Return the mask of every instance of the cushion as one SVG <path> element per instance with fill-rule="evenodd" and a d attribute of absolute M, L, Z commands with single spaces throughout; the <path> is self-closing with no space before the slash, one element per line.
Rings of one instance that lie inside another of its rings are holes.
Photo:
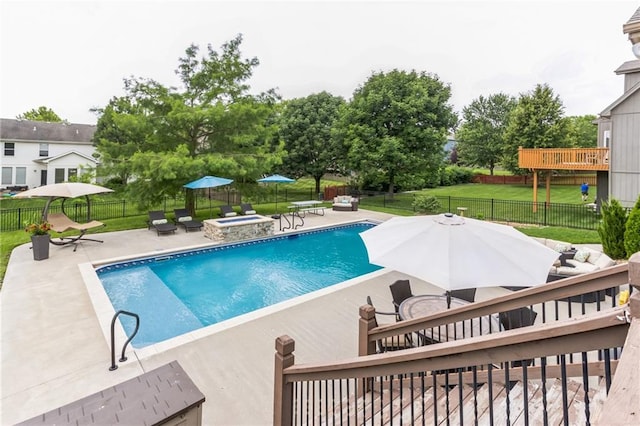
<path fill-rule="evenodd" d="M 155 219 L 157 220 L 153 220 L 152 223 L 154 226 L 157 225 L 164 224 L 168 223 L 167 219 Z"/>
<path fill-rule="evenodd" d="M 248 210 L 244 212 L 246 213 L 244 214 L 251 215 L 256 214 L 256 211 L 254 210 Z"/>
<path fill-rule="evenodd" d="M 571 249 L 571 244 L 563 243 L 559 242 L 554 246 L 554 250 L 558 252 L 563 252 L 567 251 Z"/>
<path fill-rule="evenodd" d="M 237 213 L 235 212 L 231 212 L 227 213 L 223 216 L 228 217 L 232 217 L 237 215 Z"/>
<path fill-rule="evenodd" d="M 342 202 L 344 204 L 349 204 L 349 200 L 347 199 L 342 199 L 341 203 Z"/>
<path fill-rule="evenodd" d="M 602 255 L 602 252 L 595 250 L 589 250 L 590 255 L 589 253 L 588 262 L 594 264 L 595 264 Z"/>
<path fill-rule="evenodd" d="M 179 223 L 180 222 L 184 222 L 191 221 L 193 220 L 191 216 L 185 216 L 178 218 Z"/>
<path fill-rule="evenodd" d="M 573 260 L 584 263 L 588 260 L 590 253 L 590 251 L 583 249 L 579 249 L 574 256 Z"/>

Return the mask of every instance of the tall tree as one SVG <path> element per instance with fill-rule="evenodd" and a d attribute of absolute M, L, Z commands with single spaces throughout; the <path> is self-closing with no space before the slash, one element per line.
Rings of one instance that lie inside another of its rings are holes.
<path fill-rule="evenodd" d="M 397 182 L 415 180 L 415 175 L 428 176 L 433 179 L 438 179 L 438 171 L 444 161 L 443 148 L 446 142 L 446 137 L 457 122 L 457 118 L 448 102 L 451 96 L 450 87 L 439 80 L 437 76 L 423 72 L 394 70 L 387 73 L 381 72 L 372 74 L 366 82 L 354 92 L 353 99 L 345 109 L 338 124 L 337 133 L 349 149 L 349 158 L 352 168 L 362 176 L 378 175 L 388 187 L 389 194 L 393 194 Z"/>
<path fill-rule="evenodd" d="M 36 109 L 32 109 L 22 114 L 20 114 L 15 118 L 19 119 L 35 121 L 54 122 L 62 122 L 63 120 L 51 109 L 45 106 L 41 106 Z"/>
<path fill-rule="evenodd" d="M 559 98 L 547 84 L 538 85 L 531 92 L 520 95 L 517 105 L 513 111 L 505 135 L 505 153 L 502 164 L 509 170 L 515 173 L 520 173 L 523 171 L 518 168 L 518 148 L 554 148 L 567 147 L 569 143 L 567 139 L 568 122 L 564 117 L 564 106 Z"/>
<path fill-rule="evenodd" d="M 517 103 L 514 97 L 499 93 L 487 97 L 481 96 L 473 101 L 467 106 L 463 108 L 463 123 L 456 132 L 457 148 L 458 159 L 465 164 L 488 168 L 493 176 L 495 167 L 502 159 L 505 142 L 504 136 L 509 121 L 509 117 Z"/>
<path fill-rule="evenodd" d="M 287 102 L 280 120 L 280 135 L 283 140 L 287 155 L 282 167 L 286 172 L 297 177 L 306 175 L 310 175 L 315 179 L 316 193 L 320 192 L 320 181 L 326 172 L 337 172 L 339 160 L 343 151 L 340 146 L 331 135 L 332 129 L 339 116 L 339 110 L 345 103 L 343 98 L 334 96 L 325 91 Z"/>
<path fill-rule="evenodd" d="M 151 205 L 161 200 L 164 195 L 180 193 L 183 184 L 207 174 L 219 175 L 236 179 L 254 178 L 281 162 L 281 146 L 276 142 L 275 107 L 279 98 L 273 90 L 257 95 L 250 95 L 247 83 L 259 61 L 255 58 L 243 59 L 240 50 L 242 38 L 239 34 L 235 39 L 223 44 L 219 53 L 210 46 L 202 57 L 198 46 L 192 45 L 187 48 L 176 71 L 181 83 L 180 88 L 166 87 L 152 79 L 134 78 L 125 79 L 125 96 L 112 99 L 107 107 L 96 111 L 101 115 L 94 139 L 102 159 L 112 165 L 122 163 L 117 168 L 121 176 L 136 178 L 126 187 L 141 205 Z M 193 211 L 194 195 L 188 191 L 187 208 Z"/>
<path fill-rule="evenodd" d="M 583 116 L 575 116 L 567 117 L 568 123 L 567 140 L 568 138 L 567 145 L 580 148 L 593 148 L 597 147 L 597 126 L 593 123 L 596 119 L 596 115 L 585 115 Z"/>

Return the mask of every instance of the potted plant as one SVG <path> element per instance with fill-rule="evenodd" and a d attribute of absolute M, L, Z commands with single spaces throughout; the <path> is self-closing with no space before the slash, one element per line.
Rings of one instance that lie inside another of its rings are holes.
<path fill-rule="evenodd" d="M 51 225 L 45 221 L 43 222 L 33 222 L 26 225 L 25 231 L 31 234 L 32 247 L 34 260 L 43 260 L 49 258 L 49 247 L 50 237 L 49 232 L 51 229 Z"/>

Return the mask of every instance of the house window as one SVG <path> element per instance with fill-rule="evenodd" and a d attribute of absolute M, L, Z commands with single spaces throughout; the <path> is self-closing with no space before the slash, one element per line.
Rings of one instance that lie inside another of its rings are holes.
<path fill-rule="evenodd" d="M 55 171 L 55 182 L 53 183 L 60 183 L 64 182 L 65 178 L 65 169 L 63 168 L 56 168 Z"/>
<path fill-rule="evenodd" d="M 15 143 L 4 142 L 4 156 L 14 156 L 15 154 Z"/>
<path fill-rule="evenodd" d="M 610 143 L 610 130 L 606 130 L 605 129 L 603 138 L 604 142 L 604 147 L 607 148 L 609 147 Z"/>
<path fill-rule="evenodd" d="M 1 184 L 4 185 L 11 185 L 12 183 L 12 167 L 2 167 Z"/>
<path fill-rule="evenodd" d="M 77 176 L 77 169 L 75 168 L 69 168 L 67 174 L 68 172 L 68 180 L 70 181 L 74 181 Z"/>
<path fill-rule="evenodd" d="M 40 146 L 39 152 L 39 156 L 43 157 L 47 157 L 49 154 L 49 144 L 45 143 L 41 143 Z"/>
<path fill-rule="evenodd" d="M 15 184 L 18 185 L 26 185 L 26 167 L 16 167 L 16 179 Z"/>

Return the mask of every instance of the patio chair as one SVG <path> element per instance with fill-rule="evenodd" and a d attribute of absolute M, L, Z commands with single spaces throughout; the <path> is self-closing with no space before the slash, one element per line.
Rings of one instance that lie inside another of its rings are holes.
<path fill-rule="evenodd" d="M 412 348 L 413 344 L 410 335 L 405 335 L 401 336 L 390 336 L 377 340 L 377 350 L 379 353 Z M 375 311 L 375 315 L 396 316 L 396 312 L 385 312 L 376 310 Z M 375 308 L 372 302 L 371 297 L 367 295 L 366 300 L 367 304 Z M 379 325 L 376 316 L 375 318 L 375 328 Z"/>
<path fill-rule="evenodd" d="M 411 289 L 409 280 L 397 280 L 389 286 L 392 296 L 397 318 L 397 320 L 400 320 L 399 315 L 399 308 L 401 303 L 408 298 L 413 296 Z"/>
<path fill-rule="evenodd" d="M 474 302 L 475 300 L 476 288 L 468 288 L 470 289 L 466 289 L 452 290 L 449 292 L 450 296 L 456 298 L 470 302 Z"/>
<path fill-rule="evenodd" d="M 499 313 L 499 320 L 504 330 L 510 330 L 534 325 L 537 314 L 538 313 L 528 307 L 521 307 L 521 308 Z M 533 360 L 527 359 L 528 360 L 514 361 L 510 362 L 512 367 L 518 367 L 524 365 L 530 366 Z"/>
<path fill-rule="evenodd" d="M 237 214 L 230 205 L 224 205 L 220 206 L 220 216 L 223 217 L 232 217 L 237 215 Z"/>
<path fill-rule="evenodd" d="M 148 214 L 149 217 L 147 222 L 148 226 L 148 230 L 152 228 L 156 230 L 158 235 L 165 233 L 173 233 L 177 230 L 177 226 L 173 223 L 169 223 L 165 215 L 164 211 L 149 211 Z"/>
<path fill-rule="evenodd" d="M 242 203 L 240 204 L 241 214 L 244 215 L 253 215 L 257 213 L 250 203 Z"/>
<path fill-rule="evenodd" d="M 174 209 L 175 219 L 176 224 L 184 227 L 186 232 L 193 230 L 202 230 L 203 224 L 201 221 L 195 220 L 189 214 L 188 209 Z"/>
<path fill-rule="evenodd" d="M 60 237 L 60 241 L 50 240 L 51 243 L 55 245 L 60 245 L 75 244 L 74 253 L 77 249 L 77 243 L 84 241 L 91 241 L 103 243 L 103 240 L 84 238 L 87 231 L 91 229 L 106 226 L 104 223 L 94 220 L 90 222 L 82 224 L 75 222 L 63 213 L 48 213 L 47 220 L 51 225 L 51 229 L 56 232 L 61 233 L 70 230 L 75 230 L 80 231 L 79 235 L 72 237 Z"/>

